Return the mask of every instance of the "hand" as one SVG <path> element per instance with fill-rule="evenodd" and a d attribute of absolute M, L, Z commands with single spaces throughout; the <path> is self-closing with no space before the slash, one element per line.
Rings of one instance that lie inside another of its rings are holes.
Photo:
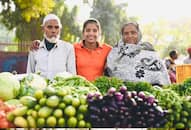
<path fill-rule="evenodd" d="M 41 40 L 36 40 L 32 41 L 32 43 L 30 47 L 31 52 L 32 51 L 37 50 L 39 49 L 40 41 Z"/>

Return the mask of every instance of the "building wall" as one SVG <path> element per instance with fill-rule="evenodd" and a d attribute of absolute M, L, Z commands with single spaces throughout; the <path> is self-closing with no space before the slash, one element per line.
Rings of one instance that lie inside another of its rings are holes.
<path fill-rule="evenodd" d="M 28 54 L 27 52 L 0 52 L 0 72 L 11 72 L 15 71 L 19 74 L 26 73 L 27 62 Z"/>

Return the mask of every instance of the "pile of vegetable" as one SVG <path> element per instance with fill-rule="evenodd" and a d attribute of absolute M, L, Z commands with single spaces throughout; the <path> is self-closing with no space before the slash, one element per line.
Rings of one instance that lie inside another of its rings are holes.
<path fill-rule="evenodd" d="M 13 123 L 16 127 L 29 128 L 38 128 L 51 127 L 49 128 L 56 127 L 62 128 L 67 127 L 71 128 L 80 127 L 78 128 L 85 127 L 91 127 L 91 124 L 87 121 L 86 121 L 84 117 L 85 117 L 87 110 L 87 105 L 86 96 L 83 96 L 75 97 L 72 95 L 70 95 L 68 91 L 64 89 L 59 89 L 47 87 L 43 90 L 39 89 L 34 92 L 34 97 L 30 96 L 24 96 L 20 98 L 20 101 L 23 105 L 10 112 L 8 120 Z"/>
<path fill-rule="evenodd" d="M 26 75 L 20 82 L 21 86 L 19 96 L 25 96 L 27 95 L 32 96 L 36 90 L 41 89 L 42 89 L 46 88 L 48 84 L 47 83 L 48 81 L 46 79 L 39 75 L 34 73 L 33 73 Z"/>
<path fill-rule="evenodd" d="M 67 90 L 70 94 L 74 95 L 78 94 L 76 95 L 87 95 L 89 93 L 93 93 L 98 92 L 99 94 L 99 89 L 94 85 L 83 77 L 81 76 L 75 76 L 65 77 L 58 75 L 60 76 L 56 76 L 55 80 L 53 82 L 49 84 L 49 86 L 59 89 L 63 89 Z"/>
<path fill-rule="evenodd" d="M 127 91 L 126 87 L 122 86 L 118 92 L 115 88 L 110 88 L 105 96 L 102 97 L 101 95 L 97 94 L 89 94 L 88 97 L 88 107 L 89 113 L 87 118 L 91 123 L 93 127 L 110 127 L 114 128 L 115 127 L 120 128 L 118 127 L 131 128 L 154 127 L 154 128 L 163 127 L 167 121 L 165 118 L 166 113 L 161 107 L 157 105 L 157 100 L 152 96 L 145 96 L 144 92 L 140 92 L 138 93 L 135 91 Z"/>

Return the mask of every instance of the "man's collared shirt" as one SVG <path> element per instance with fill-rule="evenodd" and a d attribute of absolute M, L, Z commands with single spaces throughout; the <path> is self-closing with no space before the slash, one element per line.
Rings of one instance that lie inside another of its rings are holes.
<path fill-rule="evenodd" d="M 92 50 L 85 48 L 82 42 L 74 44 L 76 59 L 76 66 L 77 74 L 83 76 L 88 80 L 91 81 L 96 79 L 97 77 L 102 76 L 105 68 L 105 64 L 106 62 L 107 56 L 112 47 L 110 45 L 104 44 L 99 44 L 97 48 L 93 50 Z"/>
<path fill-rule="evenodd" d="M 74 49 L 72 45 L 63 41 L 59 40 L 57 44 L 49 51 L 47 49 L 43 40 L 40 44 L 39 49 L 36 51 L 31 51 L 29 52 L 27 69 L 27 73 L 31 73 L 40 72 L 42 76 L 47 78 L 49 79 L 53 79 L 56 74 L 62 72 L 68 72 L 74 74 L 76 74 L 76 67 L 75 60 Z"/>

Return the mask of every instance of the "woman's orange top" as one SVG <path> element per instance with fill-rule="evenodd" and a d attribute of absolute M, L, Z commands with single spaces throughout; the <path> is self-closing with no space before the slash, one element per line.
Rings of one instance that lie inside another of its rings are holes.
<path fill-rule="evenodd" d="M 78 75 L 84 76 L 87 80 L 92 81 L 96 79 L 98 77 L 103 75 L 104 70 L 107 57 L 108 54 L 112 48 L 110 45 L 103 43 L 105 44 L 100 44 L 100 42 L 98 46 L 95 50 L 91 50 L 87 48 L 86 49 L 81 41 L 80 43 L 76 43 L 74 44 L 76 60 L 76 70 Z"/>

